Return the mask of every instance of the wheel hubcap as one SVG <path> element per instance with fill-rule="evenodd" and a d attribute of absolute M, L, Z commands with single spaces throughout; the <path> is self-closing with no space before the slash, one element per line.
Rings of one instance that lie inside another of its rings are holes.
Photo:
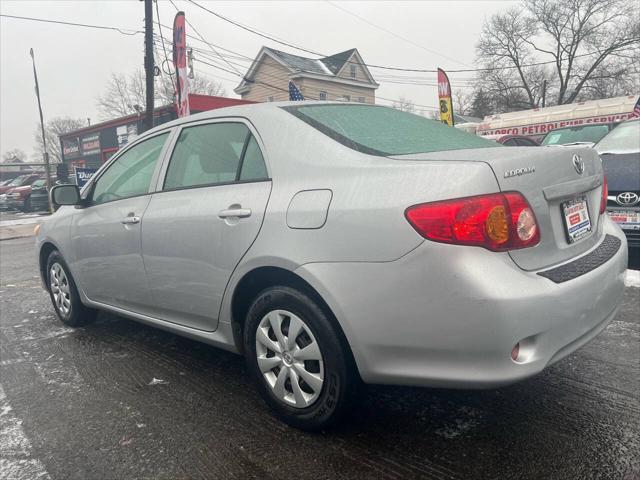
<path fill-rule="evenodd" d="M 302 319 L 290 312 L 283 310 L 274 310 L 263 317 L 257 329 L 256 336 L 256 350 L 258 365 L 267 383 L 277 398 L 286 404 L 298 408 L 307 407 L 314 403 L 320 395 L 324 381 L 324 365 L 322 355 L 318 344 L 312 332 Z"/>
<path fill-rule="evenodd" d="M 64 270 L 60 264 L 54 263 L 51 267 L 49 276 L 50 280 L 50 286 L 56 308 L 65 316 L 69 314 L 71 307 L 70 291 L 68 279 Z"/>

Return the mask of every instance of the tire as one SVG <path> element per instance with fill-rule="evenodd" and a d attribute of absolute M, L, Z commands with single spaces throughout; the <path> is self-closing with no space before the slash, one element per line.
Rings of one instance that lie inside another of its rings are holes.
<path fill-rule="evenodd" d="M 245 351 L 248 369 L 258 386 L 260 394 L 278 418 L 296 428 L 314 432 L 332 426 L 350 410 L 360 391 L 360 380 L 350 355 L 324 310 L 308 295 L 290 287 L 276 286 L 262 291 L 253 302 L 248 312 L 244 331 Z M 295 338 L 289 336 L 292 327 L 296 331 Z M 280 336 L 276 332 L 274 325 L 280 328 Z"/>
<path fill-rule="evenodd" d="M 82 304 L 77 288 L 69 269 L 59 251 L 55 250 L 50 253 L 47 261 L 46 272 L 46 281 L 51 300 L 58 317 L 65 325 L 72 327 L 79 327 L 85 325 L 93 320 L 96 314 L 96 310 L 91 309 Z"/>

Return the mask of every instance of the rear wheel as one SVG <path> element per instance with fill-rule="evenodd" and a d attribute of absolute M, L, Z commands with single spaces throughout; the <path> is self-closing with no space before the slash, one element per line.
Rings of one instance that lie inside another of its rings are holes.
<path fill-rule="evenodd" d="M 359 379 L 336 331 L 323 310 L 306 294 L 289 287 L 272 287 L 260 293 L 249 309 L 245 331 L 245 349 L 249 371 L 257 382 L 262 396 L 279 418 L 290 425 L 305 430 L 318 430 L 335 424 L 353 405 L 359 386 Z"/>
<path fill-rule="evenodd" d="M 86 324 L 95 318 L 96 311 L 83 305 L 80 299 L 77 288 L 66 263 L 58 251 L 54 250 L 50 254 L 48 258 L 46 270 L 47 285 L 54 308 L 59 319 L 65 324 L 72 327 L 78 327 Z"/>

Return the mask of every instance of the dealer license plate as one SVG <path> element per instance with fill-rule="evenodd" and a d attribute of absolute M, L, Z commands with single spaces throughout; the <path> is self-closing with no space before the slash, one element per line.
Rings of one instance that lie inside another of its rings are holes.
<path fill-rule="evenodd" d="M 640 211 L 624 210 L 614 210 L 610 211 L 607 211 L 607 215 L 615 222 L 619 224 L 621 228 L 631 230 L 640 230 Z"/>
<path fill-rule="evenodd" d="M 580 196 L 561 204 L 562 209 L 565 221 L 567 236 L 569 243 L 573 243 L 591 234 L 592 228 L 587 205 L 587 201 L 585 196 Z"/>

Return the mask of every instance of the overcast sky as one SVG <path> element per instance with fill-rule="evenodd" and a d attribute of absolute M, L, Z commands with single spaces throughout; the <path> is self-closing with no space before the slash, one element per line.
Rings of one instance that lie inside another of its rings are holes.
<path fill-rule="evenodd" d="M 330 54 L 357 47 L 366 63 L 403 67 L 461 69 L 473 67 L 474 49 L 484 18 L 517 2 L 470 0 L 466 1 L 358 2 L 299 1 L 295 2 L 203 1 L 206 7 L 250 27 L 313 51 Z M 94 123 L 100 120 L 95 98 L 103 92 L 111 72 L 130 72 L 143 66 L 143 34 L 124 35 L 117 32 L 0 18 L 0 153 L 17 147 L 32 155 L 38 119 L 29 47 L 35 50 L 45 120 L 58 116 L 87 117 Z M 22 1 L 0 0 L 1 14 L 34 17 L 139 30 L 143 29 L 144 5 L 138 0 L 86 1 Z M 254 58 L 262 44 L 302 56 L 306 54 L 265 39 L 223 21 L 184 0 L 173 0 L 206 41 Z M 404 97 L 424 106 L 436 106 L 435 74 L 418 74 L 372 69 L 372 73 L 381 85 L 376 95 L 390 99 Z M 195 73 L 222 83 L 230 97 L 237 97 L 233 91 L 239 82 L 233 74 L 195 63 Z M 171 25 L 176 11 L 169 1 L 159 0 L 162 24 Z M 454 90 L 466 86 L 471 74 L 450 74 Z M 407 85 L 389 82 L 398 76 L 429 83 L 433 85 Z M 247 62 L 231 59 L 243 73 L 248 66 Z M 194 47 L 207 48 L 203 43 L 189 41 Z M 187 27 L 187 33 L 196 34 Z"/>

